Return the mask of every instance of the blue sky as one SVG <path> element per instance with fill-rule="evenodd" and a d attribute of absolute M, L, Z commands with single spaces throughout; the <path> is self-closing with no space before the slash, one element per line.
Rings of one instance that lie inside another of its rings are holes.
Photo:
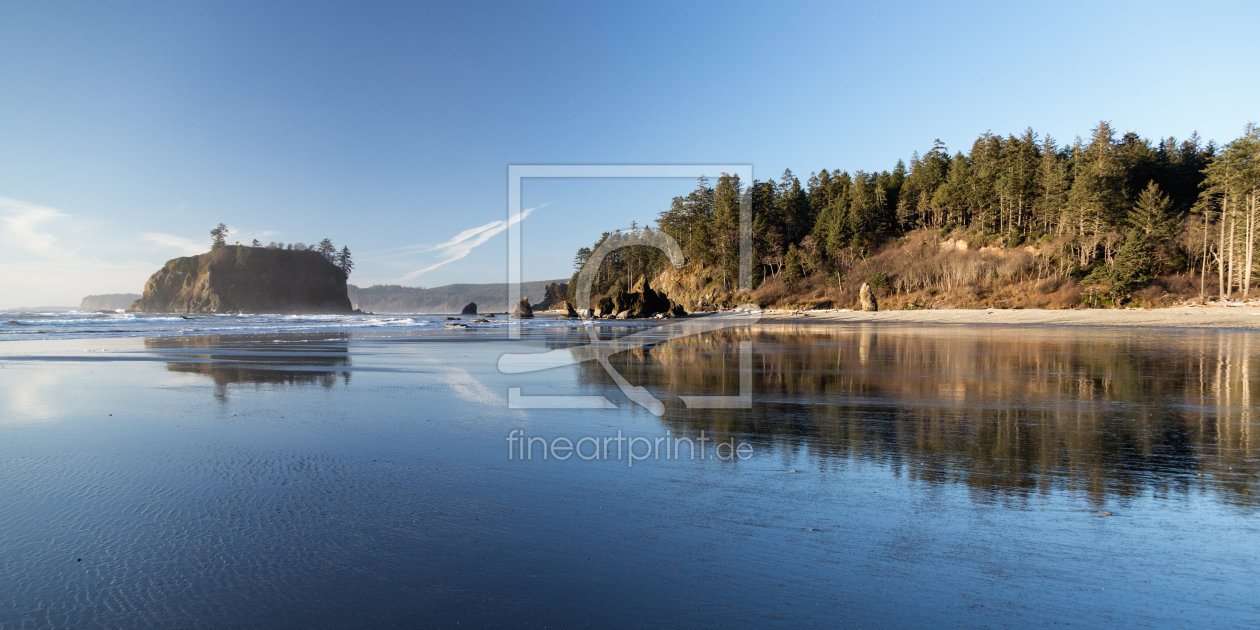
<path fill-rule="evenodd" d="M 169 258 L 205 249 L 210 227 L 224 221 L 242 241 L 314 242 L 326 236 L 356 252 L 355 284 L 404 282 L 420 286 L 505 280 L 505 234 L 491 235 L 464 257 L 415 276 L 451 254 L 437 246 L 506 218 L 508 163 L 751 163 L 759 179 L 776 178 L 786 167 L 803 176 L 822 168 L 881 170 L 942 138 L 952 149 L 965 148 L 982 132 L 1017 133 L 1028 126 L 1067 142 L 1102 120 L 1149 137 L 1199 135 L 1220 141 L 1235 138 L 1248 121 L 1260 119 L 1255 3 L 899 3 L 821 4 L 529 3 L 166 3 L 10 2 L 0 9 L 0 306 L 74 304 L 86 293 L 139 292 L 147 276 Z M 573 252 L 604 230 L 652 220 L 691 181 L 587 182 L 560 180 L 526 184 L 524 206 L 538 208 L 522 222 L 527 280 L 568 276 Z"/>

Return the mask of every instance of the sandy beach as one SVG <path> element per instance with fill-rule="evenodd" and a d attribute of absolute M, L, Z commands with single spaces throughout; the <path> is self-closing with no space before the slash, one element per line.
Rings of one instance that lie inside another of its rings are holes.
<path fill-rule="evenodd" d="M 765 310 L 762 323 L 865 323 L 870 322 L 914 324 L 976 324 L 1175 328 L 1260 329 L 1260 308 L 1253 307 L 1197 306 L 1160 309 L 1092 309 L 1068 310 L 1007 309 L 964 309 L 866 312 L 846 310 L 790 311 Z"/>
<path fill-rule="evenodd" d="M 1260 309 L 1148 311 L 918 311 L 778 314 L 746 334 L 715 331 L 618 354 L 609 362 L 633 388 L 665 403 L 660 417 L 633 400 L 598 360 L 524 373 L 502 373 L 501 357 L 587 343 L 582 322 L 530 320 L 516 341 L 492 329 L 447 331 L 445 315 L 322 319 L 210 316 L 187 320 L 98 318 L 71 325 L 50 316 L 26 326 L 37 332 L 0 344 L 0 505 L 0 627 L 500 627 L 505 624 L 619 627 L 640 617 L 650 626 L 836 627 L 975 625 L 1029 628 L 1118 618 L 1133 626 L 1248 627 L 1256 617 L 1254 541 L 1260 452 L 1255 440 L 1256 342 L 1246 330 L 1193 331 L 910 325 L 894 322 L 1152 323 L 1178 318 L 1245 327 Z M 747 460 L 642 454 L 647 444 L 704 438 L 750 445 Z M 573 457 L 511 456 L 509 436 L 549 443 L 638 439 Z M 530 401 L 573 395 L 610 401 L 599 408 L 529 407 Z M 681 396 L 727 399 L 747 392 L 750 408 L 690 408 Z M 656 321 L 600 321 L 609 337 Z M 743 381 L 741 361 L 750 338 L 752 373 Z"/>

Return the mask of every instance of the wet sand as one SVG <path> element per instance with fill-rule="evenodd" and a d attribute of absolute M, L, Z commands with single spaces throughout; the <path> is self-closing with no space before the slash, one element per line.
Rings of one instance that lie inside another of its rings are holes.
<path fill-rule="evenodd" d="M 701 627 L 1095 627 L 1254 627 L 1260 611 L 1256 590 L 1260 477 L 1254 392 L 1260 392 L 1260 337 L 1237 331 L 1191 330 L 1155 336 L 1144 330 L 941 326 L 783 326 L 665 339 L 646 352 L 621 352 L 610 361 L 622 377 L 667 402 L 661 418 L 643 411 L 596 360 L 518 375 L 497 370 L 503 353 L 538 353 L 591 341 L 583 328 L 531 328 L 516 342 L 477 332 L 339 331 L 0 342 L 0 599 L 0 628 L 57 627 Z M 586 457 L 511 457 L 506 439 L 514 431 L 532 438 L 731 438 L 754 448 L 749 460 L 655 456 L 630 465 L 615 443 Z M 527 396 L 602 396 L 616 408 L 512 408 L 512 388 Z M 751 408 L 687 408 L 680 396 L 732 396 L 750 390 Z M 754 342 L 748 387 L 738 373 L 745 340 Z"/>
<path fill-rule="evenodd" d="M 913 324 L 976 324 L 1164 328 L 1195 328 L 1260 330 L 1260 308 L 1211 306 L 1156 309 L 1090 309 L 1068 310 L 1014 309 L 957 309 L 867 312 L 840 310 L 794 311 L 764 310 L 762 323 L 858 323 L 879 322 Z"/>

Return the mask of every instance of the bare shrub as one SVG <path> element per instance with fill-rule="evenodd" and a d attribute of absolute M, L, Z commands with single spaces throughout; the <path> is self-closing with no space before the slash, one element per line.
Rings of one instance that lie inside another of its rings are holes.
<path fill-rule="evenodd" d="M 779 305 L 792 292 L 780 278 L 776 277 L 771 277 L 763 281 L 752 293 L 752 301 L 762 308 L 773 308 Z"/>
<path fill-rule="evenodd" d="M 1103 235 L 1083 242 L 1069 235 L 1030 241 L 1027 247 L 973 249 L 944 248 L 938 231 L 920 230 L 887 243 L 865 259 L 855 250 L 851 256 L 837 256 L 824 266 L 840 272 L 829 283 L 825 272 L 809 273 L 789 288 L 772 275 L 751 296 L 760 305 L 767 308 L 856 307 L 858 286 L 876 276 L 887 277 L 887 288 L 875 290 L 884 308 L 1071 308 L 1080 306 L 1082 289 L 1068 271 L 1088 260 L 1104 260 L 1114 255 L 1115 240 Z M 1199 278 L 1192 272 L 1155 278 L 1150 285 L 1131 296 L 1143 306 L 1170 305 L 1198 295 Z M 800 245 L 807 252 L 818 245 L 811 242 Z"/>
<path fill-rule="evenodd" d="M 1075 279 L 1066 279 L 1056 291 L 1048 296 L 1048 301 L 1045 308 L 1054 309 L 1063 309 L 1072 308 L 1079 303 L 1082 290 L 1078 285 Z"/>
<path fill-rule="evenodd" d="M 1176 295 L 1180 297 L 1194 297 L 1198 296 L 1200 288 L 1200 280 L 1198 276 L 1192 273 L 1180 273 L 1162 278 L 1161 281 L 1168 293 Z"/>
<path fill-rule="evenodd" d="M 1062 283 L 1061 279 L 1054 277 L 1050 278 L 1045 278 L 1037 281 L 1034 287 L 1035 291 L 1043 295 L 1051 293 L 1057 290 Z"/>

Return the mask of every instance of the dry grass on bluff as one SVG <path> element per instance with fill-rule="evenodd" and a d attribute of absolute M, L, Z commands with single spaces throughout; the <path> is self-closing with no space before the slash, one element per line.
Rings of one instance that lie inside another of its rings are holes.
<path fill-rule="evenodd" d="M 1058 259 L 1048 252 L 1060 250 L 1060 243 L 1043 243 L 1036 247 L 1007 248 L 996 246 L 976 248 L 965 240 L 942 239 L 937 232 L 922 230 L 887 244 L 874 255 L 850 264 L 842 278 L 819 270 L 788 285 L 779 274 L 768 278 L 750 293 L 736 293 L 725 287 L 734 284 L 714 269 L 667 270 L 652 284 L 692 312 L 752 302 L 764 308 L 797 309 L 826 308 L 859 308 L 859 288 L 863 282 L 871 282 L 881 309 L 982 308 L 1023 308 L 1062 309 L 1082 306 L 1084 289 L 1075 278 L 1064 278 Z M 1125 306 L 1172 306 L 1199 295 L 1199 277 L 1192 274 L 1178 274 L 1157 278 L 1125 300 Z"/>

